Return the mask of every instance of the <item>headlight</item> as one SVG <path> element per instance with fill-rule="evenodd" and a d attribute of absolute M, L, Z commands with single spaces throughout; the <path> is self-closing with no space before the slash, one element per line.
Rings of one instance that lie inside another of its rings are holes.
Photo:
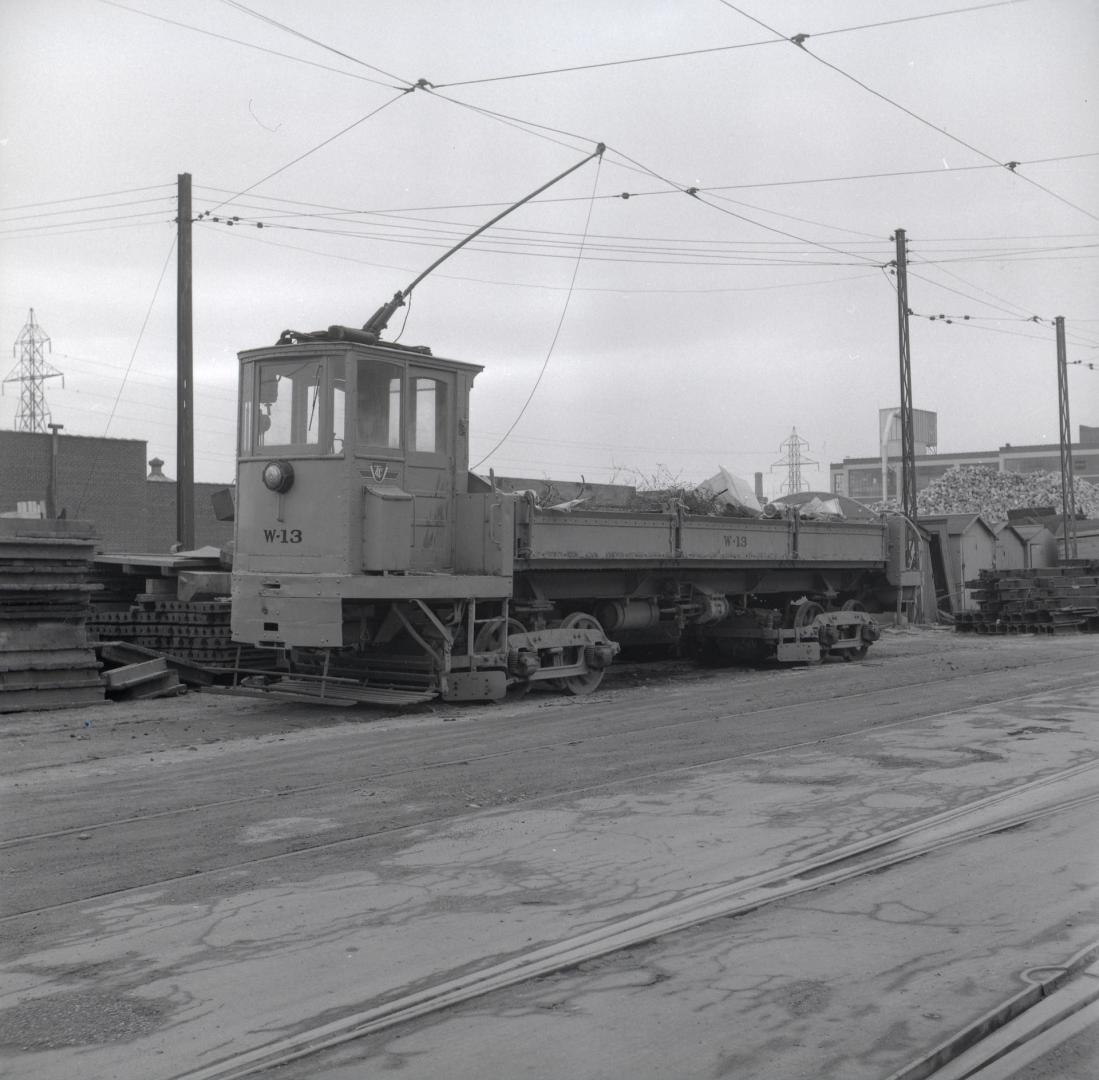
<path fill-rule="evenodd" d="M 282 460 L 269 461 L 264 467 L 262 474 L 263 483 L 272 491 L 278 493 L 283 493 L 289 490 L 293 483 L 294 477 L 294 471 L 292 466 L 289 462 Z"/>

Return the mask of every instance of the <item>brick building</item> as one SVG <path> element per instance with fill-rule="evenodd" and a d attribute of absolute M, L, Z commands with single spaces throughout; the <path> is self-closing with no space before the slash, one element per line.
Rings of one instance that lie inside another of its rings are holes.
<path fill-rule="evenodd" d="M 101 438 L 58 434 L 56 506 L 59 514 L 94 522 L 99 538 L 98 548 L 105 552 L 166 553 L 176 541 L 176 483 L 160 474 L 157 466 L 148 474 L 146 464 L 147 443 L 142 440 Z M 15 514 L 22 504 L 45 504 L 50 478 L 50 451 L 52 435 L 0 430 L 0 515 Z M 194 484 L 195 547 L 227 545 L 232 538 L 232 523 L 216 520 L 210 495 L 228 484 Z"/>

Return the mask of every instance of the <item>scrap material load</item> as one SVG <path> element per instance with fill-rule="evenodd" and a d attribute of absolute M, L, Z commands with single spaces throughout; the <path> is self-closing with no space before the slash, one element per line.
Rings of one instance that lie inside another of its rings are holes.
<path fill-rule="evenodd" d="M 979 514 L 991 525 L 1008 521 L 1009 511 L 1033 507 L 1054 507 L 1060 510 L 1063 501 L 1060 475 L 1052 472 L 1001 472 L 987 466 L 954 466 L 917 494 L 917 507 L 919 516 L 932 516 L 960 513 Z M 1099 517 L 1099 488 L 1081 479 L 1076 479 L 1073 488 L 1076 511 L 1088 518 Z"/>
<path fill-rule="evenodd" d="M 1057 633 L 1099 630 L 1099 561 L 1080 561 L 1058 567 L 997 572 L 982 570 L 978 579 L 967 582 L 967 587 L 975 589 L 980 611 L 956 613 L 956 631 L 992 634 L 1023 633 Z"/>
<path fill-rule="evenodd" d="M 86 580 L 95 546 L 94 528 L 90 522 L 78 521 L 0 518 L 0 713 L 75 707 L 103 701 L 104 690 L 95 653 L 89 644 L 86 625 L 90 612 L 90 594 L 99 587 Z"/>

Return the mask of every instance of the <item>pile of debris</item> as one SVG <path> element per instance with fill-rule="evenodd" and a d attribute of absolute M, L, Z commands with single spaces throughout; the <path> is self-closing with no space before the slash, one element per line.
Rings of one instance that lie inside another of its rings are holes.
<path fill-rule="evenodd" d="M 935 516 L 961 513 L 980 515 L 992 526 L 1009 520 L 1009 511 L 1030 507 L 1052 507 L 1060 514 L 1062 499 L 1061 475 L 1051 472 L 1001 472 L 987 466 L 954 466 L 917 494 L 917 509 L 920 516 Z M 1099 517 L 1099 489 L 1084 480 L 1076 479 L 1073 488 L 1076 511 L 1088 518 Z"/>
<path fill-rule="evenodd" d="M 90 612 L 90 594 L 98 587 L 86 581 L 96 541 L 92 523 L 82 521 L 0 518 L 0 713 L 78 707 L 103 701 L 104 691 L 97 659 L 89 644 L 86 625 Z"/>
<path fill-rule="evenodd" d="M 965 583 L 980 606 L 978 611 L 955 613 L 956 631 L 992 634 L 1025 633 L 1057 633 L 1099 630 L 1099 562 L 1082 560 L 1057 567 L 1000 571 L 982 570 L 977 579 Z"/>

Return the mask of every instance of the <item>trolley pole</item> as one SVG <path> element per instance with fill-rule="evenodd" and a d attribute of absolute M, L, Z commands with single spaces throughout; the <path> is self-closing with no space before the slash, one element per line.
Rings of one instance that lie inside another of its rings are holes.
<path fill-rule="evenodd" d="M 177 486 L 176 495 L 177 541 L 185 551 L 195 547 L 194 516 L 193 419 L 193 330 L 192 307 L 192 233 L 191 174 L 178 174 L 177 319 Z"/>
<path fill-rule="evenodd" d="M 895 233 L 900 367 L 900 409 L 902 458 L 901 479 L 902 513 L 914 525 L 917 519 L 915 454 L 914 447 L 914 425 L 911 382 L 911 362 L 907 284 L 906 231 L 898 228 Z M 919 568 L 919 538 L 914 528 L 906 530 L 906 567 L 912 569 Z"/>
<path fill-rule="evenodd" d="M 1067 355 L 1065 337 L 1064 318 L 1059 316 L 1055 318 L 1059 401 L 1060 439 L 1060 453 L 1062 502 L 1063 558 L 1076 559 L 1078 553 L 1075 524 L 1074 481 L 1067 373 Z"/>

